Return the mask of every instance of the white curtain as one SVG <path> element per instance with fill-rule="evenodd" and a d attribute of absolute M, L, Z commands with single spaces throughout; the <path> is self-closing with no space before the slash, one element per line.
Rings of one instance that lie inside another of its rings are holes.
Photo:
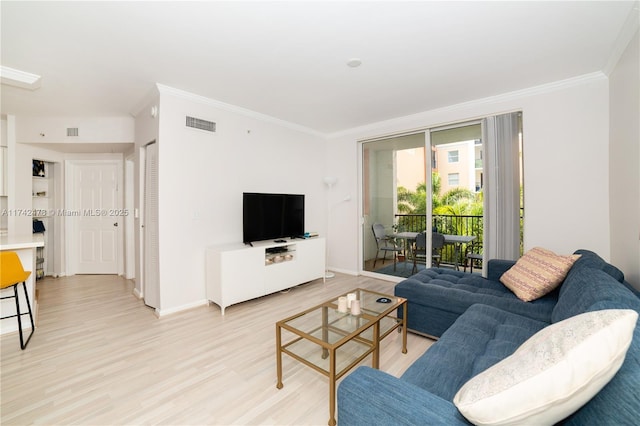
<path fill-rule="evenodd" d="M 486 262 L 490 259 L 504 259 L 517 260 L 520 255 L 520 172 L 519 149 L 519 112 L 485 118 L 483 122 L 483 142 L 485 146 L 484 173 L 485 178 L 484 193 L 484 242 L 483 271 L 487 271 Z"/>

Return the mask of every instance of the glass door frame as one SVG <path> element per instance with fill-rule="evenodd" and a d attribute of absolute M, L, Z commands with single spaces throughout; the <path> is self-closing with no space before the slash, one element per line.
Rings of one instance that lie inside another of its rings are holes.
<path fill-rule="evenodd" d="M 366 165 L 365 160 L 365 148 L 368 143 L 379 142 L 387 140 L 397 139 L 408 136 L 423 135 L 425 142 L 421 145 L 425 150 L 425 156 L 427 156 L 429 151 L 428 144 L 426 143 L 428 135 L 428 129 L 421 129 L 409 132 L 404 132 L 368 139 L 358 141 L 358 180 L 359 202 L 358 208 L 359 222 L 359 253 L 358 258 L 359 264 L 358 271 L 361 275 L 379 278 L 383 277 L 388 280 L 399 281 L 405 278 L 392 276 L 365 270 L 365 262 L 366 240 L 368 235 L 372 234 L 370 227 L 373 224 L 367 221 L 367 211 L 365 207 L 369 193 L 365 186 Z M 393 191 L 394 219 L 397 212 L 397 184 Z M 431 192 L 430 185 L 426 185 L 427 189 L 427 210 L 429 209 Z M 430 170 L 430 157 L 424 159 L 428 169 Z M 428 173 L 425 169 L 425 174 L 424 178 L 426 183 Z M 431 261 L 430 256 L 428 256 L 429 267 Z M 394 153 L 394 163 L 396 162 Z"/>
<path fill-rule="evenodd" d="M 367 222 L 365 205 L 368 192 L 365 188 L 365 148 L 367 143 L 389 140 L 405 136 L 422 134 L 424 138 L 425 165 L 426 207 L 425 218 L 426 230 L 432 229 L 433 219 L 433 187 L 432 180 L 433 164 L 431 138 L 433 132 L 475 125 L 481 125 L 481 138 L 483 146 L 484 125 L 482 117 L 477 119 L 466 120 L 449 124 L 425 128 L 407 132 L 402 132 L 358 141 L 358 167 L 359 171 L 358 178 L 359 204 L 359 254 L 358 258 L 359 264 L 358 272 L 362 275 L 380 278 L 381 274 L 386 279 L 390 278 L 399 281 L 404 278 L 392 277 L 371 271 L 365 270 L 365 241 L 367 233 L 371 234 L 370 229 L 365 229 L 372 224 Z M 427 232 L 427 254 L 432 252 L 432 243 L 431 232 Z M 426 268 L 432 267 L 432 256 L 426 256 Z M 397 206 L 397 187 L 394 191 L 394 206 Z M 483 161 L 483 172 L 486 176 L 485 163 Z M 483 214 L 483 221 L 486 213 L 486 208 Z M 484 227 L 483 233 L 487 231 Z"/>

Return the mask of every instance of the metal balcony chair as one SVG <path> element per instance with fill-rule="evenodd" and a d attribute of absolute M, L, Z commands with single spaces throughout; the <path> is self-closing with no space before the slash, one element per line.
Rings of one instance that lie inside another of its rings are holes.
<path fill-rule="evenodd" d="M 394 257 L 394 271 L 396 271 L 397 259 L 398 253 L 402 252 L 402 248 L 401 248 L 395 243 L 395 239 L 392 237 L 387 235 L 383 225 L 378 223 L 374 223 L 372 227 L 377 249 L 373 267 L 375 268 L 376 263 L 378 259 L 379 252 L 381 251 L 384 253 L 383 257 L 383 261 L 386 260 L 386 256 L 387 252 L 392 252 Z"/>
<path fill-rule="evenodd" d="M 482 263 L 483 257 L 482 250 L 483 252 L 482 243 L 480 242 L 474 242 L 466 247 L 465 260 L 463 272 L 466 272 L 467 264 L 469 264 L 470 269 L 470 273 L 473 273 L 473 266 L 476 261 Z"/>
<path fill-rule="evenodd" d="M 26 281 L 32 272 L 24 270 L 22 264 L 16 252 L 0 252 L 0 289 L 3 290 L 13 286 L 13 295 L 0 297 L 0 299 L 4 299 L 15 298 L 16 314 L 0 317 L 3 319 L 16 317 L 18 322 L 18 327 L 21 349 L 24 350 L 29 342 L 35 330 L 35 326 L 32 312 L 26 285 Z M 31 325 L 31 331 L 25 343 L 23 335 L 21 316 L 29 314 Z M 21 313 L 17 287 L 21 282 L 29 312 Z"/>
<path fill-rule="evenodd" d="M 413 265 L 412 274 L 415 274 L 417 271 L 417 264 L 418 262 L 422 263 L 426 263 L 426 235 L 423 231 L 416 236 L 412 251 L 413 257 Z"/>
<path fill-rule="evenodd" d="M 426 232 L 421 232 L 416 237 L 413 249 L 413 266 L 412 273 L 417 273 L 417 262 L 426 263 Z M 444 236 L 441 234 L 433 232 L 432 235 L 432 261 L 438 268 L 440 265 L 442 247 L 444 247 Z"/>
<path fill-rule="evenodd" d="M 442 255 L 442 250 L 445 244 L 445 239 L 444 235 L 433 231 L 432 236 L 432 261 L 435 262 L 436 267 L 440 267 L 440 262 Z"/>

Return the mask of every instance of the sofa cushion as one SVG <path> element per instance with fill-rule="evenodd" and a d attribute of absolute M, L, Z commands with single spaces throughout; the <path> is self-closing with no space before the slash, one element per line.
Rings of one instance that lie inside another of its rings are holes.
<path fill-rule="evenodd" d="M 594 425 L 605 426 L 636 425 L 640 416 L 640 400 L 638 396 L 637 389 L 640 382 L 640 325 L 637 325 L 634 333 L 634 337 L 623 364 L 619 371 L 608 384 L 585 405 L 568 418 L 562 421 L 563 426 L 573 426 Z"/>
<path fill-rule="evenodd" d="M 450 401 L 458 390 L 466 381 L 510 355 L 527 339 L 549 324 L 485 305 L 477 304 L 467 309 L 442 336 L 437 342 L 433 345 L 404 372 L 402 379 Z"/>
<path fill-rule="evenodd" d="M 408 299 L 408 328 L 426 334 L 438 337 L 442 335 L 453 323 L 462 314 L 472 305 L 477 303 L 489 305 L 514 313 L 549 323 L 551 319 L 551 314 L 557 300 L 558 294 L 557 290 L 535 301 L 525 304 L 500 282 L 486 279 L 478 275 L 465 273 L 448 269 L 434 268 L 428 268 L 394 286 L 394 295 Z"/>
<path fill-rule="evenodd" d="M 487 263 L 487 271 L 486 278 L 492 281 L 499 282 L 500 277 L 514 265 L 515 265 L 516 261 L 512 260 L 496 259 L 489 259 Z"/>
<path fill-rule="evenodd" d="M 624 275 L 622 271 L 613 265 L 610 264 L 605 261 L 597 254 L 591 251 L 583 249 L 579 249 L 573 253 L 581 256 L 576 262 L 572 270 L 587 267 L 600 270 L 608 274 L 621 283 L 624 282 Z"/>
<path fill-rule="evenodd" d="M 564 425 L 580 426 L 586 424 L 613 425 L 626 424 L 634 424 L 640 416 L 640 401 L 635 391 L 628 391 L 636 388 L 640 380 L 640 326 L 636 326 L 634 337 L 625 360 L 619 372 L 604 389 L 600 392 L 586 405 L 563 422 Z M 552 321 L 557 322 L 579 313 L 605 309 L 633 309 L 640 314 L 640 298 L 633 292 L 602 269 L 595 269 L 585 266 L 577 267 L 583 257 L 576 264 L 561 287 L 560 297 L 552 315 Z"/>
<path fill-rule="evenodd" d="M 531 424 L 554 424 L 571 414 L 587 402 L 608 383 L 621 366 L 632 339 L 639 314 L 632 310 L 603 310 L 582 314 L 554 324 L 537 333 L 520 347 L 515 353 L 467 382 L 455 396 L 453 401 L 467 419 L 478 425 Z"/>
<path fill-rule="evenodd" d="M 550 321 L 554 323 L 585 312 L 606 309 L 632 309 L 640 311 L 640 300 L 631 291 L 608 274 L 599 269 L 595 269 L 588 267 L 581 267 L 571 272 L 560 289 L 558 301 L 553 310 Z"/>
<path fill-rule="evenodd" d="M 350 373 L 340 382 L 337 391 L 338 425 L 365 426 L 381 425 L 406 426 L 429 425 L 468 426 L 469 424 L 452 402 L 419 388 L 382 371 L 366 366 L 360 366 Z"/>
<path fill-rule="evenodd" d="M 579 257 L 579 255 L 567 255 L 569 256 L 558 255 L 551 251 L 539 247 L 535 247 L 528 251 L 517 261 L 515 265 L 506 272 L 500 277 L 500 281 L 516 295 L 517 297 L 526 302 L 533 301 L 547 294 L 559 286 L 564 279 L 574 263 Z"/>

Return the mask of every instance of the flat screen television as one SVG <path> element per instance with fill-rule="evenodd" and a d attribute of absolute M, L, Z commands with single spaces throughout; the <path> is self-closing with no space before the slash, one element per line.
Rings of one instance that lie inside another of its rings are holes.
<path fill-rule="evenodd" d="M 259 241 L 292 237 L 299 237 L 304 236 L 305 196 L 301 194 L 245 193 L 243 195 L 243 243 L 248 243 Z"/>

